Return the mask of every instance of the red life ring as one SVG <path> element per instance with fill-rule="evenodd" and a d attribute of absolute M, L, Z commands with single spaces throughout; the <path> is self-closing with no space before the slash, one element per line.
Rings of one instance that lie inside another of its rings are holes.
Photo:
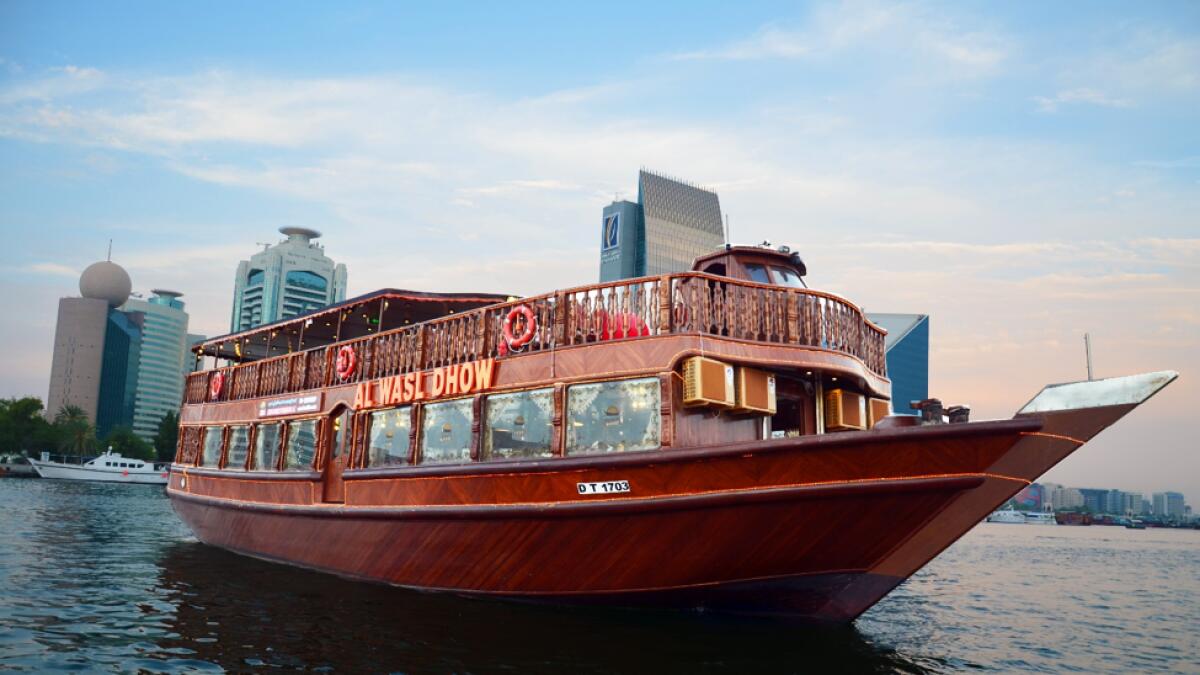
<path fill-rule="evenodd" d="M 503 333 L 505 341 L 510 349 L 516 349 L 528 344 L 533 338 L 537 328 L 537 322 L 534 312 L 529 306 L 522 304 L 512 308 L 503 322 Z M 525 318 L 525 325 L 523 331 L 514 337 L 512 327 L 513 321 L 518 315 Z"/>
<path fill-rule="evenodd" d="M 217 400 L 221 393 L 223 387 L 224 377 L 222 370 L 214 373 L 210 381 L 209 389 L 210 399 Z"/>
<path fill-rule="evenodd" d="M 353 375 L 355 371 L 357 363 L 356 353 L 352 346 L 348 345 L 343 345 L 338 351 L 335 366 L 336 373 L 339 378 L 343 380 L 347 379 Z"/>

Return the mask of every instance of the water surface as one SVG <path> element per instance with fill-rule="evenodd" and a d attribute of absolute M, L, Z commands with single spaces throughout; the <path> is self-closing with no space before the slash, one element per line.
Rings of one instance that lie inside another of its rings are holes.
<path fill-rule="evenodd" d="M 968 669 L 1001 672 L 1200 672 L 1200 531 L 982 524 L 849 627 L 828 629 L 692 614 L 539 606 L 460 598 L 349 581 L 235 555 L 197 543 L 173 513 L 161 487 L 2 478 L 0 488 L 0 670 L 132 672 L 277 671 L 446 673 L 767 672 L 884 672 L 949 673 Z"/>

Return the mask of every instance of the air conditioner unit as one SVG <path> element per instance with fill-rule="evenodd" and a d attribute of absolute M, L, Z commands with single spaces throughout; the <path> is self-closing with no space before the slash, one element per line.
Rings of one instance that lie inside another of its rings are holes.
<path fill-rule="evenodd" d="M 684 394 L 683 405 L 688 406 L 705 406 L 733 407 L 736 402 L 734 382 L 734 366 L 715 360 L 699 356 L 686 359 L 683 366 Z"/>
<path fill-rule="evenodd" d="M 868 404 L 869 422 L 868 427 L 872 428 L 884 418 L 891 414 L 891 408 L 890 401 L 884 399 L 874 398 L 870 398 Z"/>
<path fill-rule="evenodd" d="M 745 412 L 764 413 L 774 415 L 776 411 L 776 387 L 774 375 L 763 370 L 741 367 L 737 367 L 736 372 L 736 404 L 734 409 L 739 412 Z"/>
<path fill-rule="evenodd" d="M 864 430 L 867 426 L 865 398 L 860 394 L 842 389 L 833 389 L 825 392 L 824 403 L 825 431 Z"/>

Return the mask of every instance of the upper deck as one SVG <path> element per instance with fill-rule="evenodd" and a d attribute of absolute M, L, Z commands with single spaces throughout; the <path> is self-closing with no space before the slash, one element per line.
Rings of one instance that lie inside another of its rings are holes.
<path fill-rule="evenodd" d="M 887 395 L 884 330 L 869 321 L 859 307 L 835 295 L 805 288 L 763 283 L 696 271 L 583 286 L 536 296 L 491 303 L 461 312 L 446 305 L 446 316 L 389 328 L 386 319 L 393 297 L 370 295 L 343 303 L 334 314 L 338 322 L 345 316 L 359 317 L 367 334 L 344 340 L 332 321 L 301 318 L 284 327 L 268 327 L 213 339 L 201 345 L 198 353 L 237 364 L 188 375 L 185 405 L 241 400 L 321 389 L 491 358 L 511 360 L 527 355 L 564 352 L 615 341 L 629 344 L 669 336 L 704 337 L 714 349 L 722 342 L 804 348 L 803 353 L 839 357 L 831 361 L 813 360 L 814 367 L 826 362 L 849 362 L 861 375 L 866 388 Z M 528 306 L 537 320 L 532 339 L 517 353 L 509 353 L 502 345 L 503 324 L 513 307 Z M 359 362 L 347 378 L 335 374 L 335 360 L 342 345 L 351 345 Z M 721 251 L 729 263 L 741 252 L 769 259 L 774 252 L 763 249 Z M 698 260 L 712 270 L 713 255 Z M 487 296 L 464 296 L 483 304 Z M 323 322 L 324 334 L 310 327 Z M 290 350 L 278 356 L 268 356 L 277 350 Z M 223 381 L 212 387 L 217 372 Z M 302 331 L 312 329 L 308 343 Z"/>

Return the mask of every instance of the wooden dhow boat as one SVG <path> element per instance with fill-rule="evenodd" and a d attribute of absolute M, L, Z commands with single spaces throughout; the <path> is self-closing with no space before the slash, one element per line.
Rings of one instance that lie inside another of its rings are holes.
<path fill-rule="evenodd" d="M 924 401 L 920 417 L 892 414 L 883 333 L 857 306 L 837 296 L 804 288 L 800 258 L 769 248 L 733 247 L 698 259 L 692 272 L 603 283 L 527 298 L 382 290 L 307 315 L 207 341 L 196 349 L 212 368 L 189 375 L 168 491 L 176 512 L 203 542 L 249 555 L 360 579 L 420 589 L 524 600 L 688 608 L 844 622 L 853 620 L 1030 482 L 1176 378 L 1172 371 L 1048 386 L 1007 421 L 967 421 L 966 411 Z"/>

